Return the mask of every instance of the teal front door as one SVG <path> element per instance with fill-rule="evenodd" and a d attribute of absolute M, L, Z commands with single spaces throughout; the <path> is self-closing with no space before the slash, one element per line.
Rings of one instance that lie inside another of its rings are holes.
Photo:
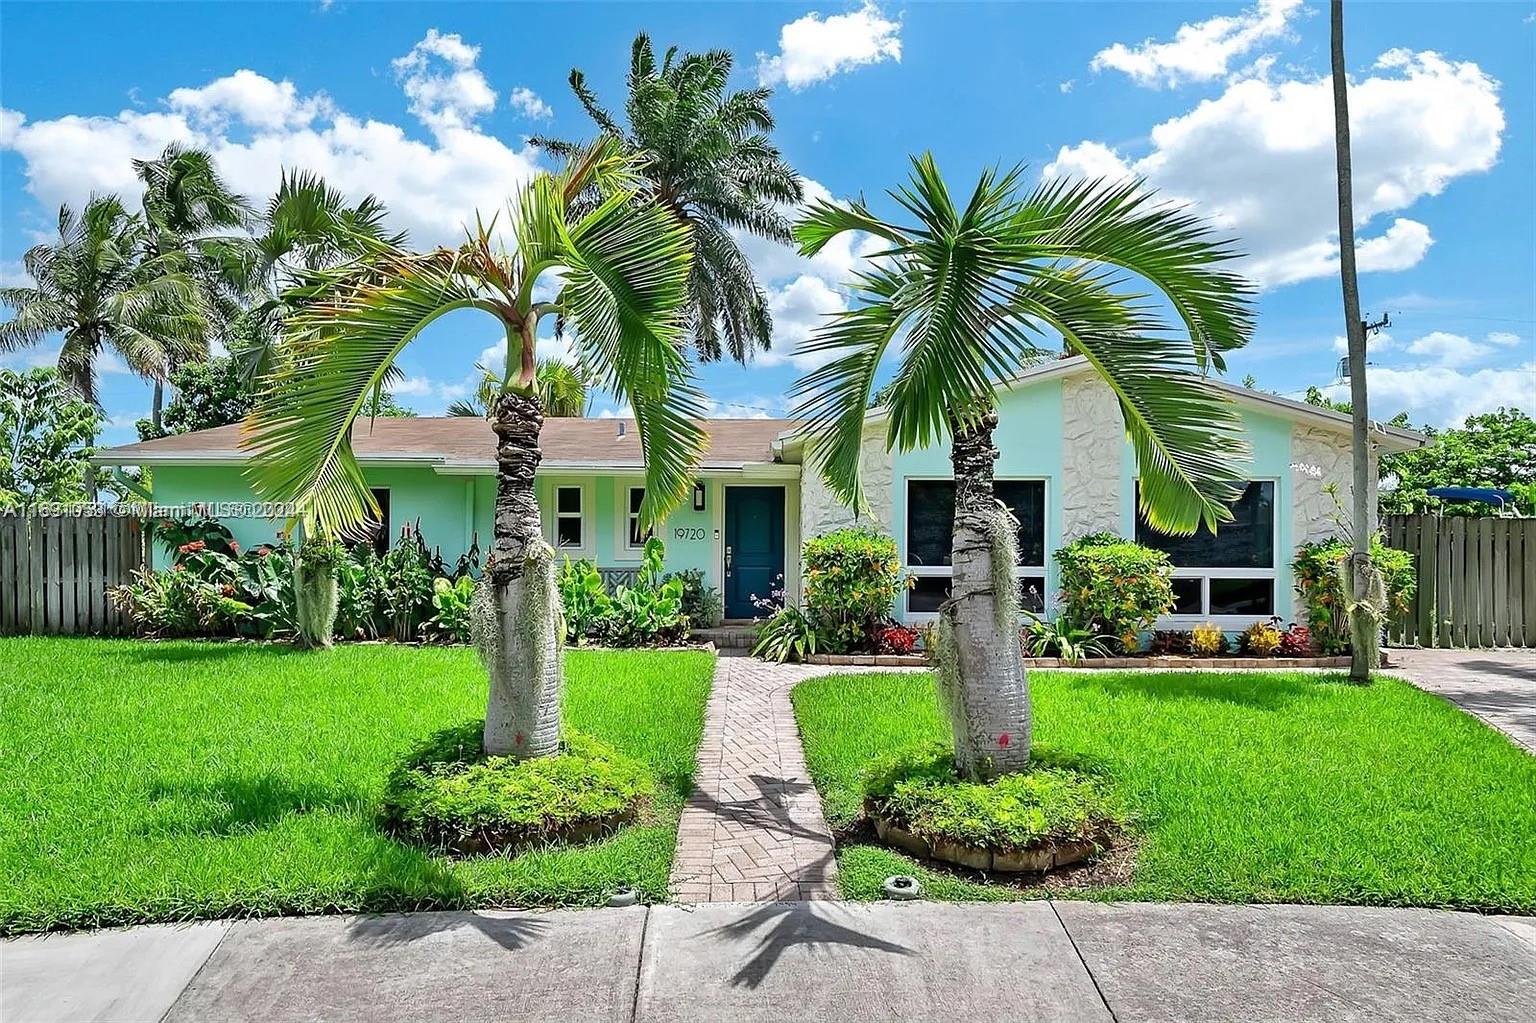
<path fill-rule="evenodd" d="M 725 585 L 724 592 L 725 614 L 727 618 L 751 618 L 761 613 L 754 605 L 753 598 L 768 598 L 773 591 L 783 587 L 784 555 L 785 492 L 783 487 L 757 486 L 726 486 L 725 491 Z"/>

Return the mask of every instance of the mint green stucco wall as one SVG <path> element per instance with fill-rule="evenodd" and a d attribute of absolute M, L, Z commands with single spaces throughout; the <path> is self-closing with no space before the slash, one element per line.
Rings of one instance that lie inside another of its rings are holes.
<path fill-rule="evenodd" d="M 1061 543 L 1060 487 L 1062 470 L 1062 388 L 1059 380 L 1047 380 L 999 395 L 999 425 L 993 437 L 1000 453 L 994 474 L 999 478 L 1038 478 L 1046 481 L 1046 592 L 1054 593 L 1058 584 L 1056 569 L 1051 554 Z M 892 529 L 903 564 L 906 558 L 907 480 L 926 478 L 950 478 L 952 474 L 948 436 L 921 450 L 892 454 Z M 897 616 L 906 618 L 903 605 Z"/>

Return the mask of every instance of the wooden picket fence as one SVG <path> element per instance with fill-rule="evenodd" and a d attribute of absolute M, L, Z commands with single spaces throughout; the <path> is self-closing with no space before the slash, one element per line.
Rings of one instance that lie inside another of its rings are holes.
<path fill-rule="evenodd" d="M 105 509 L 104 514 L 88 516 L 0 513 L 0 635 L 29 634 L 108 634 L 128 631 L 128 621 L 107 601 L 106 590 L 129 580 L 131 572 L 146 563 L 149 553 L 149 531 L 138 517 L 116 515 Z"/>
<path fill-rule="evenodd" d="M 1392 515 L 1383 522 L 1387 544 L 1414 555 L 1418 585 L 1413 607 L 1400 619 L 1389 623 L 1388 637 L 1391 644 L 1450 647 L 1536 646 L 1536 519 L 1445 517 L 1433 515 Z"/>

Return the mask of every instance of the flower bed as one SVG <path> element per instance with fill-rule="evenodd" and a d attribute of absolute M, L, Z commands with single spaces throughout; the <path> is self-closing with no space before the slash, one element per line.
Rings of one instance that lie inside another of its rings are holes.
<path fill-rule="evenodd" d="M 1025 657 L 1022 662 L 1026 668 L 1126 669 L 1142 668 L 1177 670 L 1203 669 L 1285 669 L 1308 668 L 1347 668 L 1351 665 L 1349 656 L 1269 657 L 1204 657 L 1165 655 L 1142 655 L 1121 657 L 1089 658 L 1073 662 L 1053 657 Z M 853 666 L 924 667 L 930 663 L 925 655 L 830 655 L 816 654 L 806 658 L 807 663 L 825 665 Z"/>

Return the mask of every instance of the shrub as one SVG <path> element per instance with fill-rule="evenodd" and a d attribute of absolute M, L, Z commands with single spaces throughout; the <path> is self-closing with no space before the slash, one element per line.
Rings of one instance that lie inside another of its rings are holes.
<path fill-rule="evenodd" d="M 1113 642 L 1112 637 L 1095 635 L 1089 630 L 1077 625 L 1063 612 L 1053 621 L 1030 615 L 1021 635 L 1026 652 L 1033 657 L 1057 657 L 1073 663 L 1089 657 L 1107 657 L 1110 653 L 1105 641 Z"/>
<path fill-rule="evenodd" d="M 854 651 L 873 652 L 880 632 L 904 584 L 894 539 L 869 529 L 849 528 L 832 531 L 807 540 L 803 546 L 805 601 L 807 614 L 816 627 L 820 643 L 833 654 Z"/>
<path fill-rule="evenodd" d="M 1171 584 L 1172 566 L 1166 554 L 1108 533 L 1097 533 L 1084 536 L 1056 552 L 1061 584 L 1061 611 L 1073 622 L 1095 636 L 1113 637 L 1126 652 L 1138 648 L 1140 633 L 1173 608 L 1175 602 Z"/>
<path fill-rule="evenodd" d="M 583 643 L 598 630 L 600 623 L 610 614 L 612 603 L 596 565 L 588 560 L 572 561 L 567 557 L 562 566 L 558 580 L 564 611 L 567 642 L 576 645 Z"/>
<path fill-rule="evenodd" d="M 234 566 L 235 584 L 243 600 L 252 605 L 251 612 L 238 623 L 243 632 L 267 638 L 290 635 L 297 631 L 297 617 L 293 554 L 285 543 L 264 544 L 242 552 Z"/>
<path fill-rule="evenodd" d="M 1278 625 L 1278 618 L 1268 622 L 1254 622 L 1242 633 L 1239 641 L 1241 651 L 1249 656 L 1262 657 L 1275 656 L 1282 642 L 1282 632 Z"/>
<path fill-rule="evenodd" d="M 354 549 L 338 571 L 338 603 L 337 630 L 340 635 L 354 639 L 376 639 L 391 631 L 386 583 L 382 561 L 371 545 L 363 545 Z"/>
<path fill-rule="evenodd" d="M 229 529 L 217 520 L 203 516 L 184 516 L 179 518 L 167 518 L 158 520 L 155 524 L 155 536 L 172 556 L 187 553 L 181 549 L 189 547 L 198 551 L 205 550 L 231 557 L 238 555 L 238 548 Z M 176 562 L 181 561 L 180 557 L 175 557 Z"/>
<path fill-rule="evenodd" d="M 387 781 L 381 823 L 390 832 L 436 849 L 449 849 L 468 854 L 507 852 L 552 841 L 577 841 L 606 834 L 634 818 L 656 787 L 645 766 L 584 735 L 568 732 L 557 755 L 520 761 L 505 757 L 485 757 L 481 743 L 482 722 L 474 721 L 436 734 L 394 770 Z"/>
<path fill-rule="evenodd" d="M 407 525 L 394 545 L 382 558 L 380 567 L 383 585 L 383 599 L 394 638 L 403 642 L 416 639 L 420 627 L 432 617 L 433 573 L 431 569 L 431 556 L 417 529 Z"/>
<path fill-rule="evenodd" d="M 878 653 L 904 656 L 912 653 L 917 644 L 918 634 L 915 629 L 901 624 L 889 624 L 880 631 L 878 639 Z"/>
<path fill-rule="evenodd" d="M 475 581 L 470 575 L 462 575 L 454 583 L 444 577 L 438 577 L 433 584 L 434 591 L 432 601 L 436 612 L 428 624 L 428 634 L 448 642 L 470 643 L 470 611 L 474 595 Z"/>
<path fill-rule="evenodd" d="M 717 589 L 706 584 L 704 571 L 700 569 L 689 569 L 664 576 L 663 583 L 675 579 L 683 583 L 682 598 L 683 612 L 688 618 L 690 626 L 705 628 L 717 626 L 723 619 L 723 598 Z"/>
<path fill-rule="evenodd" d="M 174 636 L 224 634 L 234 631 L 239 622 L 251 609 L 250 605 L 236 598 L 233 584 L 209 582 L 178 564 L 167 571 L 157 572 L 145 567 L 135 570 L 130 582 L 110 588 L 108 595 L 114 606 L 127 615 L 138 631 L 148 635 Z"/>
<path fill-rule="evenodd" d="M 632 588 L 621 585 L 615 589 L 609 610 L 598 622 L 598 633 L 609 644 L 620 647 L 662 645 L 679 642 L 687 636 L 688 620 L 682 609 L 682 582 L 673 579 L 654 586 L 638 585 Z"/>
<path fill-rule="evenodd" d="M 809 618 L 798 607 L 790 606 L 779 610 L 759 627 L 758 640 L 752 651 L 754 655 L 782 663 L 786 661 L 803 661 L 817 650 L 817 630 Z"/>
<path fill-rule="evenodd" d="M 1194 627 L 1190 634 L 1190 652 L 1196 656 L 1212 657 L 1227 652 L 1229 648 L 1225 632 L 1217 625 L 1207 622 Z"/>
<path fill-rule="evenodd" d="M 925 841 L 944 840 L 1001 851 L 1015 851 L 1051 842 L 1099 840 L 1124 827 L 1128 818 L 1105 781 L 1047 753 L 1038 756 L 1030 769 L 1005 775 L 985 785 L 957 779 L 951 749 L 938 745 L 907 751 L 876 762 L 864 775 L 864 793 L 873 810 Z"/>
<path fill-rule="evenodd" d="M 1341 538 L 1299 546 L 1293 564 L 1296 590 L 1306 608 L 1307 621 L 1313 639 L 1327 655 L 1346 652 L 1350 646 L 1347 613 L 1349 601 L 1339 577 L 1339 566 L 1350 550 L 1350 544 Z M 1387 597 L 1386 613 L 1389 618 L 1403 615 L 1409 610 L 1416 588 L 1416 576 L 1412 555 L 1386 546 L 1377 535 L 1371 541 L 1371 559 L 1382 575 Z"/>
<path fill-rule="evenodd" d="M 1163 656 L 1179 656 L 1188 655 L 1191 651 L 1191 634 L 1184 630 L 1158 630 L 1153 633 L 1148 650 L 1148 654 Z"/>
<path fill-rule="evenodd" d="M 1314 647 L 1310 629 L 1306 626 L 1298 623 L 1292 625 L 1281 634 L 1278 652 L 1281 657 L 1302 657 L 1311 656 L 1314 652 Z"/>

